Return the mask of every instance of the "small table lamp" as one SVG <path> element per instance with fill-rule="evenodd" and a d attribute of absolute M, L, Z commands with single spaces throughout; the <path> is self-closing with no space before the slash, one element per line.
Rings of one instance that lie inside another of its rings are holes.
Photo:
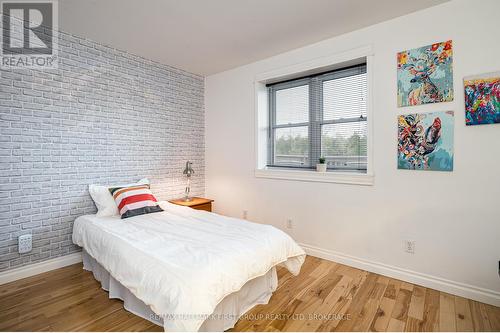
<path fill-rule="evenodd" d="M 191 175 L 194 174 L 194 171 L 191 166 L 193 162 L 187 161 L 186 164 L 183 174 L 186 175 L 187 179 L 187 184 L 185 190 L 185 194 L 184 201 L 191 201 L 190 192 L 190 183 Z"/>

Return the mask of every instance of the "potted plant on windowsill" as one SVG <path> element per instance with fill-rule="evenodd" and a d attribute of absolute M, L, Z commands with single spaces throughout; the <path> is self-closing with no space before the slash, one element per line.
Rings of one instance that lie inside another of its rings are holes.
<path fill-rule="evenodd" d="M 321 157 L 319 158 L 319 162 L 320 163 L 316 164 L 316 170 L 319 172 L 326 172 L 327 170 L 327 166 L 325 157 Z"/>

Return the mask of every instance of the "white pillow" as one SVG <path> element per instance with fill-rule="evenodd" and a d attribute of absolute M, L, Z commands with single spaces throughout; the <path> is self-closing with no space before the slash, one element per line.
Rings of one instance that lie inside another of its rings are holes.
<path fill-rule="evenodd" d="M 108 186 L 96 185 L 93 184 L 89 185 L 89 192 L 98 210 L 95 216 L 101 217 L 105 217 L 119 215 L 118 209 L 116 204 L 108 188 L 121 187 L 127 187 L 137 185 L 151 184 L 147 178 L 143 178 L 137 182 L 129 184 L 109 185 Z"/>

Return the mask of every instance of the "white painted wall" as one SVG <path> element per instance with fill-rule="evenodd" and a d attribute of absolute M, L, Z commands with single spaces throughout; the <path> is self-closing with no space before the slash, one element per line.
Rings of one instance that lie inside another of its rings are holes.
<path fill-rule="evenodd" d="M 500 279 L 498 273 L 498 262 L 500 258 L 500 124 L 465 127 L 462 80 L 464 76 L 500 70 L 500 45 L 498 41 L 500 1 L 492 0 L 472 1 L 456 0 L 228 71 L 207 77 L 205 94 L 206 123 L 206 195 L 215 199 L 216 212 L 241 218 L 242 210 L 246 209 L 250 220 L 266 223 L 285 229 L 286 219 L 292 218 L 295 224 L 292 234 L 298 242 L 322 249 L 327 253 L 358 258 L 363 262 L 374 262 L 392 266 L 398 271 L 408 270 L 452 281 L 453 286 L 488 294 L 487 298 L 476 297 L 493 303 L 500 302 Z M 265 72 L 368 44 L 374 46 L 374 162 L 375 186 L 366 186 L 319 183 L 255 178 L 255 139 L 254 76 Z M 396 157 L 397 114 L 441 110 L 455 110 L 455 169 L 452 173 L 397 170 Z M 402 108 L 396 107 L 396 52 L 448 40 L 453 39 L 455 102 Z M 412 255 L 401 250 L 403 239 L 416 240 L 416 253 Z M 437 283 L 436 288 L 447 289 Z"/>

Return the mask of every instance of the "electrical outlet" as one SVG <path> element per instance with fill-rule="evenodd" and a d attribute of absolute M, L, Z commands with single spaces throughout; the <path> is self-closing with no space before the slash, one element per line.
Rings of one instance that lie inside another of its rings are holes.
<path fill-rule="evenodd" d="M 30 252 L 32 249 L 32 235 L 30 234 L 26 234 L 18 237 L 18 251 L 20 254 Z"/>
<path fill-rule="evenodd" d="M 403 243 L 403 247 L 404 251 L 408 253 L 413 254 L 415 253 L 415 241 L 409 240 L 405 240 Z"/>
<path fill-rule="evenodd" d="M 286 225 L 286 226 L 288 229 L 292 229 L 293 227 L 293 222 L 291 218 L 289 218 L 288 220 L 287 218 Z"/>
<path fill-rule="evenodd" d="M 247 220 L 248 216 L 248 212 L 247 210 L 243 210 L 242 213 L 242 218 L 246 220 Z"/>

